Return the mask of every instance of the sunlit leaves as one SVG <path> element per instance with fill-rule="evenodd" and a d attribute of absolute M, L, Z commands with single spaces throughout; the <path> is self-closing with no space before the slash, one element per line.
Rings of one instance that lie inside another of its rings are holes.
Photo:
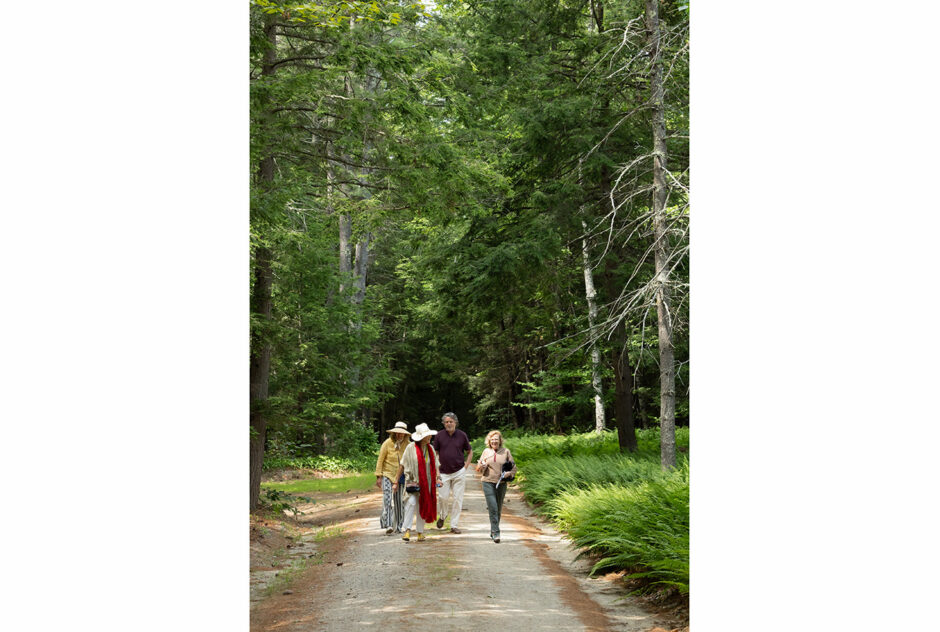
<path fill-rule="evenodd" d="M 390 3 L 385 7 L 374 1 L 350 0 L 338 0 L 326 3 L 311 3 L 277 2 L 273 0 L 251 0 L 251 4 L 267 14 L 276 15 L 288 22 L 327 28 L 349 27 L 350 22 L 360 21 L 379 22 L 391 25 L 398 25 L 402 19 L 402 13 L 393 10 L 401 7 L 400 3 Z M 423 11 L 423 6 L 419 3 L 408 5 L 411 10 Z"/>

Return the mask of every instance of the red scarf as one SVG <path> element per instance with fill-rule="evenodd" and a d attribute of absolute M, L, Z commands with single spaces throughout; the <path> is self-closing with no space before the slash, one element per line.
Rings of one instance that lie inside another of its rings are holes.
<path fill-rule="evenodd" d="M 436 522 L 437 514 L 436 475 L 437 475 L 433 448 L 429 445 L 427 445 L 430 471 L 430 482 L 424 464 L 424 456 L 421 449 L 420 443 L 415 443 L 415 450 L 418 463 L 419 490 L 419 513 L 422 519 L 427 523 Z"/>

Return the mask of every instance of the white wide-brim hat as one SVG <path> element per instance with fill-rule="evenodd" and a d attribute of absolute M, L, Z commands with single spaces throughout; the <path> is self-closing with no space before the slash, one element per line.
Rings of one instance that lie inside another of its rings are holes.
<path fill-rule="evenodd" d="M 426 423 L 416 425 L 416 430 L 411 436 L 412 440 L 416 442 L 420 441 L 424 438 L 428 436 L 432 436 L 437 434 L 437 430 L 431 430 Z"/>
<path fill-rule="evenodd" d="M 387 430 L 386 432 L 390 433 L 403 434 L 410 434 L 407 428 L 407 424 L 404 422 L 398 421 L 394 427 Z"/>

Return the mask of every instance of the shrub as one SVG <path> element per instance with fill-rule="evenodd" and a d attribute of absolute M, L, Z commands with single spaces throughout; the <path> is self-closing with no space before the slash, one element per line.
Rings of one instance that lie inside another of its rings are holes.
<path fill-rule="evenodd" d="M 374 469 L 377 456 L 377 450 L 375 455 L 362 455 L 354 458 L 320 455 L 300 457 L 278 456 L 272 456 L 266 455 L 263 464 L 263 471 L 286 468 L 295 469 L 313 469 L 337 473 L 370 471 Z"/>
<path fill-rule="evenodd" d="M 585 456 L 540 459 L 526 464 L 524 468 L 520 468 L 518 480 L 527 500 L 540 505 L 561 493 L 589 487 L 593 485 L 614 484 L 631 485 L 656 476 L 661 472 L 658 460 L 615 455 L 589 455 Z"/>
<path fill-rule="evenodd" d="M 563 435 L 549 435 L 529 433 L 519 433 L 510 430 L 503 433 L 505 442 L 516 460 L 527 463 L 539 459 L 550 457 L 564 457 L 584 455 L 620 454 L 616 429 L 600 433 L 592 432 Z M 654 458 L 658 463 L 660 450 L 659 427 L 636 430 L 638 449 L 634 456 L 639 457 Z M 676 444 L 687 451 L 689 446 L 689 428 L 680 426 L 676 431 Z M 484 434 L 471 442 L 475 454 L 481 454 L 483 447 Z M 677 462 L 687 459 L 687 453 L 679 452 L 677 456 Z"/>
<path fill-rule="evenodd" d="M 689 590 L 689 428 L 676 428 L 677 469 L 669 472 L 661 471 L 659 428 L 637 430 L 637 452 L 620 454 L 616 431 L 566 435 L 519 435 L 505 439 L 520 467 L 518 478 L 527 500 L 537 504 L 537 509 L 564 530 L 582 553 L 597 558 L 591 573 L 627 569 L 631 578 L 645 578 L 642 591 L 649 591 L 658 586 L 668 586 L 685 595 Z"/>
<path fill-rule="evenodd" d="M 570 456 L 578 454 L 614 454 L 618 452 L 617 436 L 615 432 L 609 432 L 599 433 L 591 432 L 581 434 L 559 435 L 520 434 L 516 435 L 504 434 L 504 442 L 511 451 L 515 459 L 520 462 L 528 462 L 543 458 Z M 482 453 L 485 435 L 476 439 L 471 443 L 475 454 Z"/>
<path fill-rule="evenodd" d="M 632 485 L 592 485 L 587 488 L 564 492 L 547 503 L 548 512 L 561 527 L 566 530 L 576 546 L 602 558 L 592 567 L 592 573 L 620 569 L 634 569 L 630 577 L 651 579 L 648 589 L 656 585 L 669 585 L 686 595 L 689 590 L 689 470 L 687 460 L 680 468 Z"/>

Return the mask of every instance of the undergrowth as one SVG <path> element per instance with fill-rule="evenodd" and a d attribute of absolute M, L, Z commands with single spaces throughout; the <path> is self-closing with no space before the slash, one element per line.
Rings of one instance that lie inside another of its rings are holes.
<path fill-rule="evenodd" d="M 675 471 L 659 474 L 647 480 L 628 485 L 592 485 L 586 488 L 563 492 L 547 502 L 547 513 L 571 538 L 574 544 L 599 559 L 592 568 L 592 573 L 624 569 L 632 570 L 629 577 L 649 579 L 649 587 L 665 585 L 673 587 L 683 594 L 689 593 L 689 469 L 687 462 Z"/>
<path fill-rule="evenodd" d="M 504 442 L 515 458 L 521 462 L 531 462 L 541 458 L 593 455 L 620 455 L 617 430 L 609 430 L 599 433 L 593 432 L 565 435 L 551 435 L 510 432 L 504 433 Z M 638 458 L 651 458 L 658 462 L 660 449 L 659 428 L 636 429 L 637 451 L 631 455 Z M 685 427 L 677 427 L 676 432 L 677 457 L 682 458 L 687 454 L 689 446 L 689 429 Z M 476 455 L 482 453 L 484 436 L 480 436 L 470 442 Z"/>
<path fill-rule="evenodd" d="M 587 455 L 581 456 L 554 458 L 543 458 L 520 467 L 518 481 L 525 494 L 526 499 L 538 505 L 537 509 L 544 512 L 547 508 L 543 504 L 554 498 L 560 493 L 597 485 L 610 484 L 631 485 L 653 477 L 660 473 L 660 464 L 649 459 L 641 459 L 610 455 Z"/>
<path fill-rule="evenodd" d="M 364 491 L 374 486 L 376 478 L 373 474 L 361 474 L 352 476 L 339 478 L 307 479 L 279 482 L 262 482 L 262 489 L 276 490 L 283 493 L 291 494 L 319 492 L 333 493 L 351 491 Z"/>
<path fill-rule="evenodd" d="M 336 473 L 364 472 L 373 470 L 377 457 L 377 450 L 375 455 L 363 455 L 355 457 L 344 457 L 320 455 L 312 456 L 285 456 L 265 455 L 262 467 L 263 471 L 278 469 L 312 469 Z"/>
<path fill-rule="evenodd" d="M 289 511 L 296 517 L 299 511 L 295 504 L 302 502 L 311 503 L 316 501 L 306 497 L 300 496 L 262 484 L 262 494 L 259 500 L 259 511 L 280 514 Z"/>
<path fill-rule="evenodd" d="M 625 570 L 629 578 L 640 579 L 638 592 L 652 592 L 664 587 L 681 595 L 689 595 L 689 428 L 676 428 L 677 469 L 663 472 L 660 466 L 659 428 L 637 430 L 638 450 L 633 453 L 620 454 L 616 431 L 558 436 L 521 435 L 505 438 L 519 467 L 518 483 L 537 510 L 566 532 L 583 555 L 596 560 L 591 573 Z"/>

